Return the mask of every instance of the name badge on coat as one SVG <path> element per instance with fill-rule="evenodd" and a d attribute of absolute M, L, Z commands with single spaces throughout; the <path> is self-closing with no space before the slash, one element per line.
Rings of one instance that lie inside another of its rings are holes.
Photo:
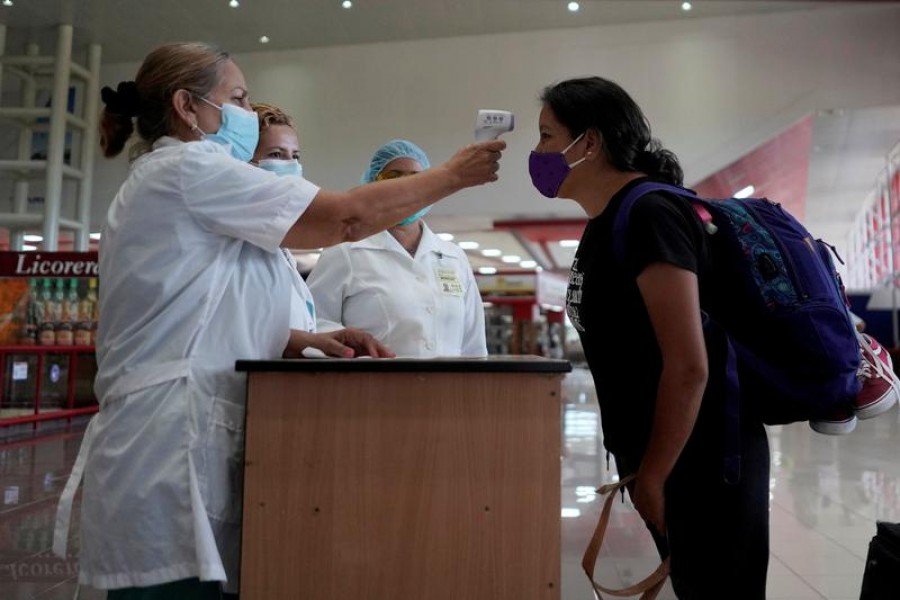
<path fill-rule="evenodd" d="M 464 290 L 456 270 L 451 268 L 441 268 L 439 267 L 435 269 L 439 287 L 442 293 L 453 296 L 462 297 Z"/>

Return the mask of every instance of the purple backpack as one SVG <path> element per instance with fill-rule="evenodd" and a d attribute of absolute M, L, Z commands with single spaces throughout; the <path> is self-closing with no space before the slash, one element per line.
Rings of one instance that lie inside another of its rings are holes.
<path fill-rule="evenodd" d="M 813 419 L 835 413 L 835 409 L 848 408 L 862 387 L 856 375 L 860 364 L 859 344 L 849 314 L 842 284 L 830 256 L 833 249 L 823 241 L 813 239 L 809 232 L 779 205 L 766 199 L 707 200 L 679 186 L 647 182 L 636 185 L 625 197 L 614 221 L 614 252 L 621 263 L 624 259 L 625 237 L 632 208 L 640 197 L 651 192 L 668 192 L 690 201 L 710 237 L 713 265 L 702 308 L 710 320 L 726 332 L 734 355 L 729 357 L 729 389 L 739 387 L 739 396 L 754 402 L 764 423 L 780 424 Z"/>

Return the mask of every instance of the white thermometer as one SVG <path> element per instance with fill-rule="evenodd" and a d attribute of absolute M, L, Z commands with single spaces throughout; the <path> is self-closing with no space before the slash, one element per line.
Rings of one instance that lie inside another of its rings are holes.
<path fill-rule="evenodd" d="M 502 110 L 482 109 L 478 111 L 475 127 L 475 140 L 478 142 L 496 139 L 500 134 L 512 131 L 514 128 L 514 116 L 513 112 Z"/>

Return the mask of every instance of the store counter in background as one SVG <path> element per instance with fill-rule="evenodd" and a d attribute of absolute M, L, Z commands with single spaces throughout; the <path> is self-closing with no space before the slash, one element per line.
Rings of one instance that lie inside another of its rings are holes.
<path fill-rule="evenodd" d="M 370 598 L 453 600 L 558 600 L 560 596 L 560 530 L 561 381 L 571 367 L 567 361 L 521 356 L 507 356 L 482 359 L 351 359 L 239 361 L 236 369 L 248 372 L 244 485 L 241 599 L 300 598 L 307 600 Z"/>

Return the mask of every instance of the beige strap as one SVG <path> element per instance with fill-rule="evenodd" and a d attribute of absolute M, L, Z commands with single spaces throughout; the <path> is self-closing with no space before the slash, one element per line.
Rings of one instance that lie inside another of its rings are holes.
<path fill-rule="evenodd" d="M 584 554 L 582 566 L 591 583 L 598 600 L 602 600 L 602 593 L 617 597 L 627 597 L 641 594 L 641 600 L 654 600 L 663 586 L 670 571 L 670 562 L 668 557 L 663 561 L 655 571 L 643 580 L 629 587 L 622 589 L 612 589 L 601 585 L 594 580 L 594 569 L 608 524 L 613 502 L 617 492 L 634 479 L 635 475 L 630 475 L 617 482 L 601 486 L 597 491 L 600 495 L 608 494 L 603 507 L 599 521 L 592 538 Z"/>

